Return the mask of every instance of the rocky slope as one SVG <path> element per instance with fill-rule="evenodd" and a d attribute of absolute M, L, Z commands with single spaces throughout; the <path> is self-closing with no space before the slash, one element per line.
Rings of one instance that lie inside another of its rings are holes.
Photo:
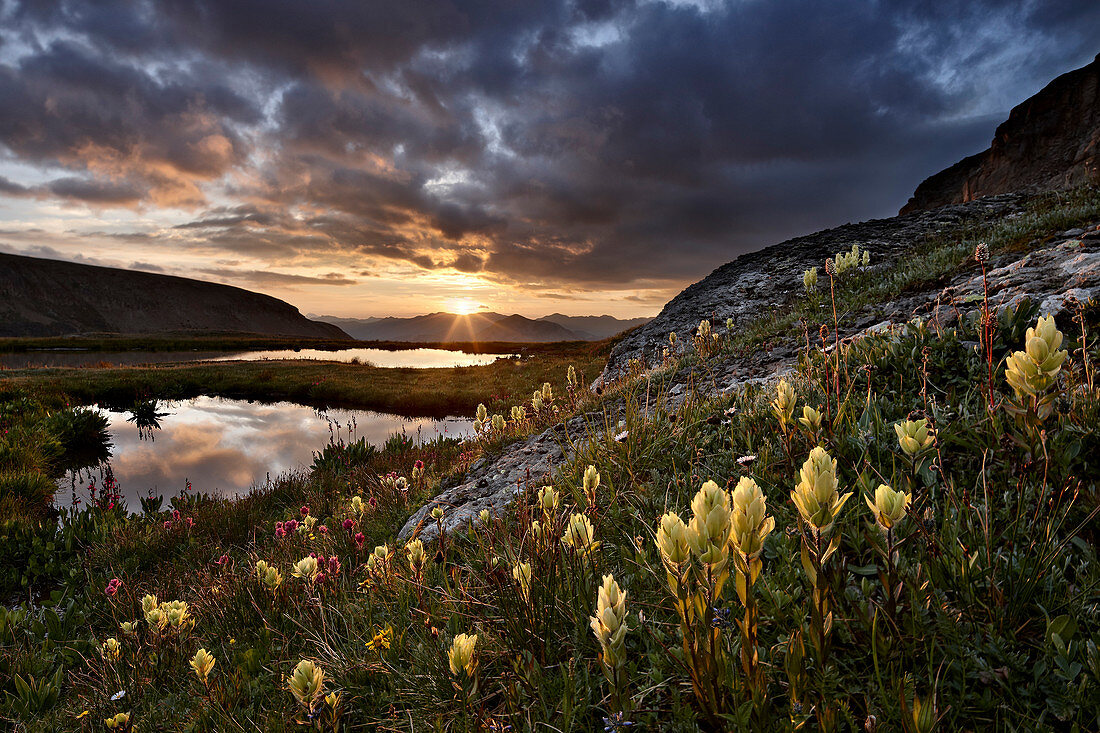
<path fill-rule="evenodd" d="M 171 276 L 6 254 L 0 254 L 0 336 L 51 336 L 87 333 L 153 334 L 158 333 L 242 333 L 322 339 L 349 339 L 348 335 L 334 325 L 307 320 L 294 306 L 276 298 L 235 287 Z"/>
<path fill-rule="evenodd" d="M 1023 190 L 1052 190 L 1100 181 L 1100 54 L 1093 62 L 1084 67 L 1059 76 L 1038 93 L 1014 108 L 1006 121 L 997 128 L 989 149 L 965 159 L 925 180 L 900 212 L 904 214 L 972 200 L 984 196 Z"/>
<path fill-rule="evenodd" d="M 632 332 L 617 345 L 598 384 L 621 376 L 630 358 L 641 358 L 650 364 L 657 363 L 670 331 L 687 338 L 702 319 L 710 319 L 715 326 L 723 328 L 727 318 L 734 318 L 734 328 L 788 302 L 793 297 L 802 297 L 802 271 L 815 266 L 821 269 L 826 258 L 857 244 L 870 250 L 874 262 L 886 262 L 912 252 L 924 238 L 939 231 L 959 226 L 964 220 L 983 222 L 1019 211 L 1024 197 L 1017 195 L 1004 195 L 946 207 L 930 212 L 917 212 L 907 215 L 846 225 L 796 238 L 744 255 L 720 267 L 702 280 L 690 286 L 669 302 L 655 319 Z"/>
<path fill-rule="evenodd" d="M 640 329 L 616 349 L 617 363 L 648 352 L 649 338 L 663 343 L 669 329 L 685 332 L 713 310 L 747 319 L 785 300 L 794 289 L 790 286 L 808 258 L 815 262 L 853 242 L 866 242 L 873 233 L 882 251 L 900 253 L 906 250 L 908 238 L 945 222 L 959 223 L 965 215 L 986 219 L 995 216 L 1017 216 L 1022 206 L 1021 196 L 1004 196 L 944 209 L 931 216 L 911 216 L 838 228 L 794 240 L 791 246 L 764 250 L 777 259 L 787 250 L 791 258 L 769 267 L 768 257 L 741 257 L 687 290 L 660 315 L 652 327 Z M 401 539 L 416 535 L 428 542 L 438 537 L 438 526 L 429 515 L 436 505 L 445 510 L 440 524 L 447 534 L 463 530 L 485 508 L 495 515 L 523 495 L 532 493 L 589 441 L 609 440 L 602 426 L 613 425 L 622 416 L 623 400 L 611 398 L 597 409 L 575 416 L 509 446 L 502 453 L 481 458 L 465 475 L 413 515 L 400 532 Z M 1040 312 L 1058 315 L 1100 295 L 1100 221 L 1086 227 L 1064 231 L 1026 251 L 995 256 L 986 266 L 991 305 L 997 310 L 1015 306 L 1025 297 L 1040 304 Z M 695 366 L 669 373 L 644 375 L 647 395 L 667 394 L 665 407 L 674 411 L 682 405 L 692 385 L 706 396 L 767 382 L 792 369 L 797 349 L 790 343 L 749 353 L 716 357 L 703 368 Z M 921 317 L 947 328 L 962 314 L 979 308 L 984 285 L 980 274 L 966 272 L 942 286 L 906 294 L 871 311 L 846 315 L 842 331 L 847 341 Z"/>

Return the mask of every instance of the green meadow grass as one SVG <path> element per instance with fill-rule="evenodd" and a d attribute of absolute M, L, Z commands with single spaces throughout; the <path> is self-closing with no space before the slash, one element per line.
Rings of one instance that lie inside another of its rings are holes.
<path fill-rule="evenodd" d="M 430 369 L 374 367 L 370 365 L 302 360 L 165 364 L 134 367 L 42 368 L 0 371 L 0 396 L 21 394 L 63 395 L 74 404 L 106 403 L 126 407 L 141 399 L 184 399 L 202 395 L 266 401 L 290 401 L 321 407 L 361 408 L 404 415 L 437 417 L 471 413 L 480 402 L 515 402 L 546 381 L 558 380 L 570 363 L 590 381 L 600 373 L 615 339 L 598 342 L 579 342 L 530 346 L 524 359 L 503 358 L 489 365 Z"/>
<path fill-rule="evenodd" d="M 541 413 L 479 443 L 393 441 L 377 453 L 332 449 L 342 457 L 234 501 L 198 496 L 133 516 L 94 507 L 53 522 L 5 522 L 0 547 L 13 566 L 4 578 L 8 609 L 0 613 L 0 715 L 19 730 L 103 730 L 105 719 L 124 713 L 134 730 L 541 730 L 661 730 L 1086 731 L 1100 729 L 1100 567 L 1097 562 L 1100 395 L 1095 388 L 1097 310 L 1085 308 L 1079 320 L 1059 319 L 1068 356 L 1052 389 L 1051 414 L 1041 421 L 1014 410 L 1016 398 L 1004 379 L 1006 355 L 1021 347 L 1034 315 L 1027 308 L 995 321 L 991 349 L 975 351 L 972 321 L 941 333 L 915 323 L 841 347 L 840 355 L 804 350 L 789 381 L 794 420 L 780 423 L 772 385 L 714 398 L 690 389 L 680 409 L 661 408 L 672 383 L 706 371 L 719 354 L 692 354 L 595 395 L 565 389 L 567 352 L 489 408 L 504 415 L 546 380 L 555 394 Z M 540 503 L 541 481 L 525 486 L 512 509 L 428 547 L 422 568 L 395 537 L 405 518 L 480 457 L 575 413 L 588 414 L 587 440 L 551 480 L 558 503 Z M 701 592 L 679 608 L 657 535 L 659 517 L 671 511 L 690 523 L 704 507 L 693 501 L 706 481 L 730 489 L 749 477 L 760 487 L 775 526 L 763 545 L 760 574 L 749 595 L 755 611 L 751 649 L 745 645 L 745 605 L 732 578 L 715 594 L 715 575 L 690 550 L 681 583 Z M 852 493 L 823 539 L 836 550 L 816 566 L 803 558 L 803 545 L 817 540 L 790 498 L 803 463 L 817 445 L 835 459 L 839 491 Z M 604 650 L 590 623 L 606 575 L 625 591 L 624 616 L 626 633 Z M 905 515 L 887 536 L 865 501 L 881 483 L 912 495 Z M 1090 216 L 1069 200 L 1054 204 L 1034 222 L 1006 222 L 1040 238 Z M 916 458 L 902 450 L 894 426 L 907 419 L 928 419 L 934 438 Z M 163 628 L 146 620 L 145 595 L 187 602 L 188 615 Z M 304 705 L 288 690 L 288 678 L 303 659 L 324 672 Z M 964 233 L 935 252 L 945 259 L 922 278 L 967 270 Z M 743 353 L 793 312 L 721 341 L 719 352 Z M 294 577 L 293 567 L 311 553 L 325 557 L 323 578 Z M 880 278 L 900 289 L 914 282 L 905 260 Z M 200 647 L 217 660 L 205 681 L 188 664 Z M 460 634 L 477 635 L 473 656 L 448 655 Z M 274 589 L 256 576 L 257 560 L 276 568 L 283 579 Z M 820 429 L 798 423 L 805 406 L 822 412 Z M 847 312 L 863 298 L 854 284 L 839 293 Z M 813 613 L 825 600 L 831 614 L 824 634 Z M 8 417 L 8 430 L 38 425 L 29 418 Z M 988 402 L 987 355 L 994 363 L 993 402 Z M 609 669 L 608 648 L 624 661 Z M 1008 233 L 995 247 L 1018 246 Z M 409 479 L 403 491 L 389 473 Z M 574 534 L 587 522 L 591 538 Z M 117 660 L 106 639 L 119 641 Z"/>

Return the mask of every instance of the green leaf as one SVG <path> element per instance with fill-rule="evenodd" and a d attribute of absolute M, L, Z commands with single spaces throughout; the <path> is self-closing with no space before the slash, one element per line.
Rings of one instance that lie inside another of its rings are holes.
<path fill-rule="evenodd" d="M 1057 645 L 1053 638 L 1058 637 L 1058 642 L 1069 642 L 1077 631 L 1077 623 L 1073 618 L 1068 615 L 1062 615 L 1050 621 L 1047 628 L 1047 636 L 1048 642 Z"/>
<path fill-rule="evenodd" d="M 812 585 L 816 586 L 817 582 L 817 574 L 809 555 L 808 550 L 804 544 L 801 551 L 801 559 L 803 568 L 807 575 Z"/>

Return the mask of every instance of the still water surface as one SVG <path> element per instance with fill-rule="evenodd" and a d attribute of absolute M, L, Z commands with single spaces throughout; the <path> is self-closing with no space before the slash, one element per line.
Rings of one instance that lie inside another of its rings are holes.
<path fill-rule="evenodd" d="M 313 452 L 322 450 L 333 434 L 346 439 L 350 432 L 372 444 L 381 445 L 391 434 L 402 431 L 416 439 L 427 441 L 441 435 L 464 437 L 471 432 L 471 420 L 466 418 L 410 419 L 396 415 L 358 410 L 331 410 L 324 412 L 291 403 L 262 404 L 211 397 L 200 397 L 190 400 L 160 404 L 160 411 L 170 413 L 161 420 L 161 429 L 153 431 L 154 440 L 140 439 L 135 425 L 127 420 L 130 413 L 101 411 L 107 415 L 113 445 L 110 465 L 130 511 L 140 511 L 140 497 L 153 493 L 165 496 L 165 505 L 190 481 L 194 492 L 233 496 L 287 472 L 309 467 Z M 56 494 L 57 505 L 69 506 L 73 497 L 68 483 Z M 86 492 L 79 490 L 77 496 L 86 502 Z"/>
<path fill-rule="evenodd" d="M 241 360 L 249 361 L 289 359 L 308 359 L 334 361 L 347 363 L 357 360 L 361 363 L 382 367 L 440 368 L 483 365 L 493 363 L 501 354 L 471 354 L 460 351 L 426 348 L 394 350 L 363 348 L 353 348 L 336 351 L 302 349 L 296 352 L 291 350 L 277 350 L 255 351 L 224 355 L 209 360 L 214 361 Z"/>
<path fill-rule="evenodd" d="M 367 348 L 349 348 L 334 351 L 316 349 L 243 351 L 238 352 L 206 351 L 159 352 L 147 351 L 108 352 L 79 350 L 48 350 L 0 354 L 0 366 L 13 369 L 32 367 L 71 367 L 94 366 L 104 364 L 120 366 L 187 362 L 191 361 L 318 360 L 349 363 L 355 361 L 380 367 L 425 368 L 442 368 L 483 365 L 493 363 L 501 354 L 472 354 L 461 351 L 425 348 L 390 350 Z"/>

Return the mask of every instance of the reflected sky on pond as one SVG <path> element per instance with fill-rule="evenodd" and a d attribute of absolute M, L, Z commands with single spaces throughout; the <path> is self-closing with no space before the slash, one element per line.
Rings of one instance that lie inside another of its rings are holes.
<path fill-rule="evenodd" d="M 365 437 L 366 441 L 379 446 L 393 433 L 402 431 L 415 439 L 427 441 L 441 434 L 462 438 L 470 433 L 471 420 L 464 418 L 431 419 L 425 418 L 408 419 L 400 416 L 362 410 L 330 410 L 323 413 L 309 407 L 288 403 L 264 404 L 210 397 L 199 397 L 191 400 L 160 403 L 160 411 L 169 413 L 161 421 L 161 430 L 153 430 L 153 439 L 139 439 L 137 426 L 127 420 L 129 413 L 102 411 L 107 415 L 113 445 L 111 467 L 130 511 L 140 511 L 139 498 L 151 492 L 165 496 L 165 504 L 190 481 L 194 492 L 233 496 L 290 471 L 305 470 L 312 462 L 312 453 L 322 450 L 331 438 Z M 57 504 L 68 505 L 72 499 L 68 483 L 57 495 Z M 79 490 L 80 498 L 87 500 L 86 492 Z"/>

